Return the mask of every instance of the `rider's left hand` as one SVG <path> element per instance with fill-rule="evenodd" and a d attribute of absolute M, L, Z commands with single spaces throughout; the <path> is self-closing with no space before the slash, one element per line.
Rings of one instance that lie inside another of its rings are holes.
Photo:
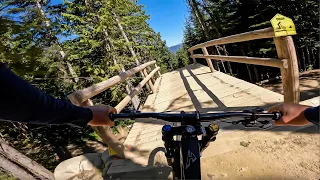
<path fill-rule="evenodd" d="M 91 121 L 87 124 L 93 126 L 113 126 L 114 124 L 114 122 L 110 120 L 109 115 L 111 113 L 115 113 L 117 112 L 116 109 L 110 106 L 106 105 L 96 105 L 94 106 L 90 106 L 86 107 L 89 108 L 92 112 L 93 116 Z"/>

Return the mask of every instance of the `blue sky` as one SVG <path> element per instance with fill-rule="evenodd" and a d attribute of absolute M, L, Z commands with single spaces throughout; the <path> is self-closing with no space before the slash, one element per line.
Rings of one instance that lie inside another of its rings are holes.
<path fill-rule="evenodd" d="M 183 38 L 183 30 L 185 19 L 188 15 L 188 11 L 187 6 L 185 0 L 138 0 L 138 4 L 142 4 L 146 6 L 145 7 L 146 13 L 150 15 L 149 25 L 157 32 L 160 32 L 162 39 L 166 41 L 169 47 L 178 44 L 182 42 Z"/>
<path fill-rule="evenodd" d="M 160 32 L 162 39 L 166 41 L 168 47 L 181 43 L 183 39 L 183 30 L 185 19 L 188 15 L 188 11 L 187 6 L 185 0 L 138 0 L 138 4 L 142 4 L 145 5 L 146 14 L 150 15 L 150 19 L 148 22 L 153 29 L 157 32 Z M 52 0 L 51 3 L 56 4 L 61 3 L 63 0 Z"/>

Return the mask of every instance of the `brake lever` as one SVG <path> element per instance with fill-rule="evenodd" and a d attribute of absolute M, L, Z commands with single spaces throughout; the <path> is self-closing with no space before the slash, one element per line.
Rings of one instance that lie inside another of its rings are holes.
<path fill-rule="evenodd" d="M 246 128 L 255 128 L 264 129 L 268 129 L 274 126 L 273 125 L 270 121 L 259 121 L 255 120 L 254 123 L 250 122 L 249 123 L 245 122 L 247 123 L 242 123 L 245 127 Z"/>
<path fill-rule="evenodd" d="M 232 124 L 235 125 L 240 124 L 244 126 L 246 128 L 255 128 L 264 129 L 268 129 L 274 126 L 273 125 L 271 122 L 271 121 L 264 120 L 260 121 L 256 120 L 244 119 L 246 120 L 233 121 Z"/>

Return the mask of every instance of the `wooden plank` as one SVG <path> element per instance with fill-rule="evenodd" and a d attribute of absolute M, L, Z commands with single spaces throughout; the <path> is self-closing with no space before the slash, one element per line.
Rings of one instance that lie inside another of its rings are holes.
<path fill-rule="evenodd" d="M 302 102 L 300 102 L 300 104 L 312 106 L 319 106 L 320 104 L 320 96 L 316 97 L 315 97 L 311 99 L 306 100 Z"/>
<path fill-rule="evenodd" d="M 225 56 L 215 55 L 210 55 L 196 54 L 191 56 L 191 57 L 198 58 L 208 58 L 212 59 L 228 61 L 242 63 L 257 65 L 267 66 L 281 68 L 287 68 L 287 60 L 283 59 L 282 60 L 273 58 L 260 58 L 256 57 L 238 56 Z"/>
<path fill-rule="evenodd" d="M 131 98 L 135 96 L 138 92 L 140 92 L 142 88 L 150 79 L 160 68 L 158 67 L 155 69 L 143 80 L 133 89 L 131 93 L 124 98 L 115 108 L 117 111 L 117 112 L 121 112 L 124 107 L 130 102 Z"/>
<path fill-rule="evenodd" d="M 159 77 L 161 76 L 161 74 L 160 70 L 157 72 Z M 155 68 L 158 68 L 157 64 L 155 64 Z"/>
<path fill-rule="evenodd" d="M 152 80 L 153 75 L 147 82 L 149 87 L 150 87 L 150 88 L 152 92 L 152 93 L 156 93 L 156 91 L 153 84 L 151 78 Z M 148 75 L 148 73 L 146 69 L 143 69 L 143 72 L 146 78 Z"/>
<path fill-rule="evenodd" d="M 286 36 L 282 37 L 278 37 L 274 38 L 274 40 L 278 56 L 281 59 L 287 59 L 288 68 L 287 69 L 283 68 L 281 68 L 281 72 L 282 82 L 284 94 L 284 101 L 287 102 L 295 103 L 299 103 L 300 99 L 299 80 L 299 71 L 296 53 L 293 40 L 291 36 Z"/>
<path fill-rule="evenodd" d="M 263 29 L 247 32 L 243 33 L 225 37 L 209 41 L 193 46 L 187 50 L 190 51 L 201 48 L 206 47 L 223 44 L 233 43 L 240 42 L 248 41 L 258 39 L 271 38 L 275 37 L 274 32 L 272 27 L 267 28 Z"/>
<path fill-rule="evenodd" d="M 156 90 L 156 92 L 158 92 L 160 85 L 162 81 L 162 77 L 161 76 L 155 80 L 154 87 Z"/>
<path fill-rule="evenodd" d="M 152 61 L 143 64 L 131 69 L 121 73 L 118 75 L 96 84 L 87 88 L 80 90 L 78 90 L 68 95 L 68 97 L 73 104 L 77 105 L 81 105 L 81 103 L 82 103 L 96 95 L 104 91 L 117 83 L 121 82 L 130 77 L 136 73 L 141 71 L 147 67 L 148 66 L 156 63 L 156 61 Z"/>
<path fill-rule="evenodd" d="M 231 110 L 242 110 L 246 108 L 257 106 L 269 106 L 273 103 L 281 102 L 283 97 L 283 96 L 255 85 L 217 71 L 208 75 L 202 73 L 210 72 L 210 68 L 200 65 L 191 65 L 174 72 L 167 73 L 162 75 L 163 78 L 160 85 L 159 92 L 147 98 L 148 110 L 158 112 L 169 110 L 187 110 L 189 111 L 201 108 L 205 111 L 208 111 L 214 109 L 214 111 Z M 163 124 L 153 119 L 139 119 L 133 126 L 125 143 L 127 145 L 139 145 L 139 148 L 149 151 L 145 154 L 140 156 L 133 156 L 134 160 L 143 164 L 147 163 L 146 159 L 150 156 L 152 151 L 158 147 L 163 147 L 163 143 L 161 139 L 161 127 L 166 123 L 162 121 Z M 242 131 L 236 131 L 239 133 L 234 133 L 233 136 L 223 136 L 226 138 L 222 138 L 221 145 L 225 145 L 225 142 L 232 140 L 232 142 L 238 141 L 242 138 L 253 133 L 253 132 L 246 133 Z M 226 107 L 218 108 L 216 103 L 209 94 L 211 91 Z M 181 78 L 181 71 L 184 79 L 188 82 L 189 89 L 193 92 L 189 94 L 185 83 Z M 222 130 L 219 136 L 222 136 L 231 132 L 227 130 Z M 196 100 L 200 102 L 200 107 L 194 104 L 192 100 Z M 230 125 L 223 124 L 222 128 Z M 234 149 L 234 147 L 230 145 L 230 150 Z M 198 80 L 193 79 L 195 75 Z M 161 155 L 164 159 L 164 154 Z"/>

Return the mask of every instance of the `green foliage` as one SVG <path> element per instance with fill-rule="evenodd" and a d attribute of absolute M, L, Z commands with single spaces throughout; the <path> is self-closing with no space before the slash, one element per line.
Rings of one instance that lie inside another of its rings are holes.
<path fill-rule="evenodd" d="M 310 69 L 310 67 L 319 68 L 319 60 L 318 56 L 319 52 L 319 2 L 314 0 L 304 0 L 298 1 L 284 0 L 280 1 L 258 0 L 207 0 L 203 1 L 197 0 L 188 0 L 187 2 L 190 8 L 191 14 L 186 23 L 184 33 L 184 46 L 189 47 L 213 39 L 255 30 L 264 28 L 271 27 L 270 21 L 275 14 L 279 13 L 292 18 L 296 26 L 297 34 L 293 36 L 298 58 L 299 67 L 302 71 Z M 262 57 L 275 57 L 277 56 L 274 44 L 271 39 L 265 39 L 233 44 L 229 44 L 225 46 L 229 55 L 239 56 L 240 55 Z M 271 78 L 271 76 L 276 76 L 280 73 L 278 69 L 260 66 L 256 66 L 258 78 L 263 79 Z M 230 63 L 233 70 L 239 78 L 248 79 L 248 74 L 245 65 L 237 63 Z M 210 54 L 218 54 L 214 47 L 209 47 L 208 50 Z M 198 15 L 195 9 L 191 6 L 196 6 L 199 10 Z M 220 50 L 220 54 L 224 55 L 224 51 Z M 201 50 L 194 53 L 202 53 Z M 208 37 L 205 36 L 207 30 Z"/>
<path fill-rule="evenodd" d="M 16 180 L 16 178 L 9 174 L 5 172 L 0 169 L 0 180 Z"/>
<path fill-rule="evenodd" d="M 131 0 L 85 0 L 64 1 L 62 4 L 52 5 L 47 1 L 25 0 L 3 0 L 0 4 L 0 61 L 6 63 L 15 73 L 47 93 L 59 98 L 65 98 L 65 93 L 84 88 L 119 74 L 123 68 L 127 70 L 136 66 L 136 59 L 142 63 L 153 60 L 157 60 L 162 72 L 175 69 L 179 64 L 174 56 L 167 48 L 165 42 L 161 40 L 161 36 L 152 29 L 147 22 L 149 16 L 145 14 L 142 6 Z M 85 139 L 98 140 L 97 135 L 88 127 L 78 128 L 67 126 L 44 126 L 32 125 L 22 126 L 11 123 L 0 124 L 0 131 L 9 142 L 14 142 L 14 147 L 52 171 L 58 163 L 58 159 L 63 160 L 69 156 L 65 147 L 69 144 L 81 144 Z M 114 106 L 120 102 L 126 95 L 125 83 L 120 83 L 93 98 L 94 103 L 102 103 Z M 135 85 L 139 83 L 141 78 L 137 72 L 137 78 L 127 82 Z M 125 121 L 118 125 L 126 126 L 133 121 Z M 79 77 L 85 77 L 75 83 L 74 74 Z M 132 56 L 129 46 L 136 52 L 136 57 Z M 125 39 L 124 34 L 128 37 L 129 43 Z M 124 30 L 119 29 L 120 24 Z M 23 136 L 20 131 L 24 131 Z"/>
<path fill-rule="evenodd" d="M 88 139 L 93 141 L 97 140 L 101 140 L 101 138 L 94 132 L 92 132 L 88 134 Z"/>
<path fill-rule="evenodd" d="M 189 55 L 188 57 L 187 49 L 183 47 L 179 49 L 176 53 L 176 57 L 178 62 L 178 66 L 181 67 L 183 67 L 191 63 L 189 60 Z"/>
<path fill-rule="evenodd" d="M 131 125 L 136 121 L 132 120 L 123 120 L 121 121 L 117 121 L 115 122 L 115 126 L 112 127 L 112 129 L 113 133 L 117 134 L 118 132 L 117 127 L 120 127 L 118 126 L 123 127 L 127 127 Z"/>

